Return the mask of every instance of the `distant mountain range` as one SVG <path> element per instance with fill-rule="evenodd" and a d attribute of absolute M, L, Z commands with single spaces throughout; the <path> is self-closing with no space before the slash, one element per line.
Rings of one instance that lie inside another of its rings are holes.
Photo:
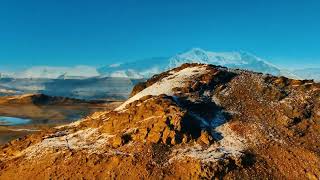
<path fill-rule="evenodd" d="M 306 68 L 304 69 L 298 69 L 293 72 L 297 75 L 297 76 L 302 77 L 305 79 L 313 79 L 319 81 L 320 81 L 320 68 Z"/>
<path fill-rule="evenodd" d="M 128 96 L 132 89 L 134 85 L 144 80 L 145 79 L 134 79 L 124 78 L 108 77 L 102 78 L 97 78 L 73 79 L 48 79 L 26 78 L 20 78 L 16 79 L 12 78 L 0 78 L 0 96 L 9 95 L 16 95 L 30 93 L 40 93 L 52 96 L 60 96 L 72 98 L 76 98 L 90 100 L 102 99 L 107 100 L 125 100 Z"/>
<path fill-rule="evenodd" d="M 66 78 L 68 77 L 73 79 L 82 78 L 87 78 L 92 77 L 99 76 L 99 74 L 96 69 L 95 67 L 87 66 L 64 67 L 43 66 L 35 66 L 24 70 L 15 72 L 5 73 L 2 74 L 2 77 L 10 77 L 19 79 L 22 78 L 29 78 L 50 79 L 57 79 Z"/>
<path fill-rule="evenodd" d="M 156 58 L 146 59 L 138 61 L 120 64 L 107 66 L 99 69 L 98 72 L 103 75 L 110 76 L 123 74 L 126 77 L 133 75 L 136 77 L 143 77 L 147 78 L 154 74 L 179 66 L 185 63 L 201 63 L 218 65 L 227 67 L 232 68 L 237 68 L 250 70 L 265 73 L 276 75 L 282 75 L 286 76 L 295 77 L 294 75 L 277 67 L 266 61 L 249 53 L 243 52 L 223 52 L 219 53 L 207 51 L 197 48 L 195 48 L 190 50 L 176 55 L 172 57 L 166 58 Z"/>
<path fill-rule="evenodd" d="M 292 70 L 290 71 L 280 68 L 270 63 L 265 60 L 247 52 L 214 52 L 208 51 L 198 48 L 194 48 L 190 50 L 170 57 L 165 57 L 149 58 L 135 61 L 111 64 L 99 68 L 88 66 L 64 67 L 56 67 L 40 66 L 32 67 L 21 72 L 18 72 L 6 74 L 2 74 L 2 77 L 23 78 L 35 78 L 58 79 L 83 79 L 93 77 L 117 77 L 135 79 L 149 78 L 153 75 L 178 66 L 185 63 L 203 63 L 224 66 L 230 68 L 236 68 L 250 70 L 263 73 L 266 73 L 278 76 L 284 76 L 297 79 L 311 79 L 320 80 L 320 68 Z"/>

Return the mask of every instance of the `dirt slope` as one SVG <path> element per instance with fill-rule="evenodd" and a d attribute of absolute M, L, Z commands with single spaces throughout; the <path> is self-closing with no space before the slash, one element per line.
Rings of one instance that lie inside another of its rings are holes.
<path fill-rule="evenodd" d="M 210 65 L 194 64 L 185 64 L 180 67 L 153 77 L 148 81 L 135 87 L 131 98 L 113 111 L 95 113 L 91 116 L 69 125 L 55 128 L 17 140 L 11 142 L 3 146 L 0 151 L 0 179 L 94 179 L 211 179 L 215 178 L 224 179 L 320 179 L 320 85 L 309 81 L 301 81 L 238 70 L 231 70 Z"/>

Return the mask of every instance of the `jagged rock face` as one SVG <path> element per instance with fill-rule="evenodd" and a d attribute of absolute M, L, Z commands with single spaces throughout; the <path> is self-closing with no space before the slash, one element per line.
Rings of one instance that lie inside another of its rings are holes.
<path fill-rule="evenodd" d="M 143 179 L 210 179 L 214 178 L 233 179 L 290 179 L 299 178 L 320 179 L 320 120 L 320 85 L 309 81 L 301 81 L 238 70 L 232 70 L 211 65 L 195 64 L 184 64 L 182 66 L 155 76 L 146 82 L 140 84 L 135 87 L 130 98 L 115 110 L 108 112 L 98 112 L 89 117 L 67 126 L 59 127 L 15 141 L 3 146 L 0 152 L 0 179 L 19 178 L 99 178 L 111 178 L 122 179 L 126 178 Z"/>

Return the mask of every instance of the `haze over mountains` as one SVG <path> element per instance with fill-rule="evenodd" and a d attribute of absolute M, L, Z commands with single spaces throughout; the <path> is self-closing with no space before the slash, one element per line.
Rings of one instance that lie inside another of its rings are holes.
<path fill-rule="evenodd" d="M 111 64 L 101 67 L 82 66 L 68 67 L 59 67 L 41 66 L 31 67 L 21 72 L 2 73 L 2 77 L 23 78 L 36 78 L 59 79 L 80 79 L 92 77 L 118 77 L 134 79 L 148 78 L 153 75 L 178 66 L 184 63 L 201 63 L 218 65 L 233 68 L 245 69 L 263 73 L 268 73 L 273 75 L 282 76 L 299 79 L 311 79 L 320 80 L 320 68 L 294 70 L 290 71 L 280 68 L 270 63 L 265 60 L 247 52 L 214 52 L 208 51 L 198 48 L 194 48 L 190 50 L 170 57 L 164 57 L 150 58 L 127 62 Z"/>
<path fill-rule="evenodd" d="M 320 68 L 307 68 L 305 69 L 299 69 L 295 70 L 295 74 L 306 79 L 313 79 L 319 81 L 320 79 Z"/>
<path fill-rule="evenodd" d="M 111 64 L 102 67 L 86 66 L 64 67 L 38 66 L 31 67 L 22 71 L 5 73 L 1 73 L 0 80 L 0 95 L 14 95 L 28 93 L 42 93 L 53 96 L 60 96 L 84 99 L 124 100 L 128 98 L 131 90 L 136 84 L 159 73 L 179 66 L 185 63 L 198 63 L 219 65 L 230 68 L 243 69 L 279 76 L 283 76 L 295 79 L 313 79 L 316 81 L 320 81 L 320 68 L 306 69 L 301 69 L 293 71 L 289 71 L 280 68 L 256 56 L 246 52 L 215 52 L 207 51 L 197 48 L 170 57 L 165 57 L 151 58 L 128 62 Z"/>
<path fill-rule="evenodd" d="M 108 100 L 123 100 L 127 98 L 133 86 L 144 79 L 115 78 L 117 77 L 93 78 L 77 79 L 46 79 L 24 78 L 15 79 L 11 78 L 4 78 L 0 79 L 0 96 L 7 95 L 16 95 L 28 93 L 40 93 L 52 96 L 60 96 L 72 98 L 76 98 L 90 100 L 95 100 L 99 99 Z"/>

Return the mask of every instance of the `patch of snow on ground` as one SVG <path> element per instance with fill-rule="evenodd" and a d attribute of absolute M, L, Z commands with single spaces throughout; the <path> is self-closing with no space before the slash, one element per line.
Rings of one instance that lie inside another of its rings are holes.
<path fill-rule="evenodd" d="M 4 89 L 0 89 L 0 93 L 13 94 L 17 93 L 21 93 L 22 92 L 12 90 Z"/>
<path fill-rule="evenodd" d="M 195 67 L 189 67 L 181 70 L 167 77 L 152 85 L 148 87 L 129 99 L 116 109 L 116 111 L 120 111 L 124 109 L 126 105 L 127 105 L 145 96 L 150 95 L 156 96 L 161 94 L 165 94 L 171 96 L 175 93 L 171 90 L 174 88 L 179 87 L 184 87 L 186 82 L 190 80 L 194 77 L 196 77 L 202 75 L 206 73 L 206 67 L 205 65 L 200 67 L 199 66 Z"/>
<path fill-rule="evenodd" d="M 6 98 L 9 100 L 13 100 L 26 98 L 34 96 L 36 94 L 24 94 L 22 95 L 18 95 Z"/>
<path fill-rule="evenodd" d="M 136 122 L 134 123 L 140 123 L 151 120 L 156 118 L 160 118 L 163 116 L 151 116 L 149 117 Z"/>
<path fill-rule="evenodd" d="M 173 150 L 171 157 L 172 157 L 169 161 L 169 163 L 172 163 L 173 161 L 180 160 L 187 158 L 190 158 L 198 160 L 205 163 L 208 162 L 217 162 L 222 159 L 229 157 L 232 157 L 237 158 L 241 156 L 246 147 L 245 143 L 245 139 L 235 134 L 230 128 L 228 123 L 225 124 L 220 126 L 215 130 L 222 134 L 223 138 L 219 141 L 209 147 L 210 148 L 205 148 L 197 144 L 193 146 L 189 147 L 181 148 Z"/>
<path fill-rule="evenodd" d="M 242 154 L 242 151 L 245 149 L 246 145 L 245 146 L 246 141 L 245 139 L 239 136 L 234 132 L 230 128 L 228 123 L 225 124 L 216 128 L 216 131 L 220 133 L 223 137 L 223 139 L 219 141 L 221 147 L 219 147 L 224 149 L 224 152 L 237 156 Z"/>
<path fill-rule="evenodd" d="M 212 100 L 215 104 L 220 106 L 221 104 L 220 100 L 219 99 L 216 95 L 213 95 L 212 98 Z"/>
<path fill-rule="evenodd" d="M 18 132 L 24 131 L 31 132 L 41 131 L 42 130 L 34 129 L 28 129 L 23 128 L 19 129 L 9 129 L 7 130 Z"/>
<path fill-rule="evenodd" d="M 26 156 L 28 158 L 32 158 L 40 156 L 46 153 L 46 151 L 54 151 L 58 149 L 63 150 L 86 150 L 90 153 L 98 153 L 100 148 L 104 146 L 108 140 L 113 135 L 104 134 L 99 132 L 97 128 L 87 128 L 89 129 L 80 130 L 74 133 L 69 134 L 65 131 L 56 133 L 49 137 L 36 144 L 31 146 L 24 150 L 21 154 Z"/>
<path fill-rule="evenodd" d="M 82 121 L 83 123 L 83 120 L 79 120 L 74 122 L 64 125 L 54 127 L 57 129 L 59 129 L 67 127 L 74 127 L 79 126 Z"/>
<path fill-rule="evenodd" d="M 97 111 L 99 112 L 95 112 L 88 117 L 86 118 L 81 119 L 71 123 L 65 125 L 57 126 L 54 128 L 59 129 L 69 127 L 75 127 L 79 126 L 82 122 L 94 120 L 99 119 L 104 119 L 105 122 L 106 120 L 107 122 L 108 118 L 106 119 L 105 120 L 103 116 L 104 116 L 109 112 L 107 111 Z"/>
<path fill-rule="evenodd" d="M 112 155 L 110 156 L 115 155 L 122 155 L 129 156 L 133 157 L 133 154 L 120 151 L 116 149 L 112 149 L 114 150 L 110 150 L 104 154 L 107 155 Z"/>

